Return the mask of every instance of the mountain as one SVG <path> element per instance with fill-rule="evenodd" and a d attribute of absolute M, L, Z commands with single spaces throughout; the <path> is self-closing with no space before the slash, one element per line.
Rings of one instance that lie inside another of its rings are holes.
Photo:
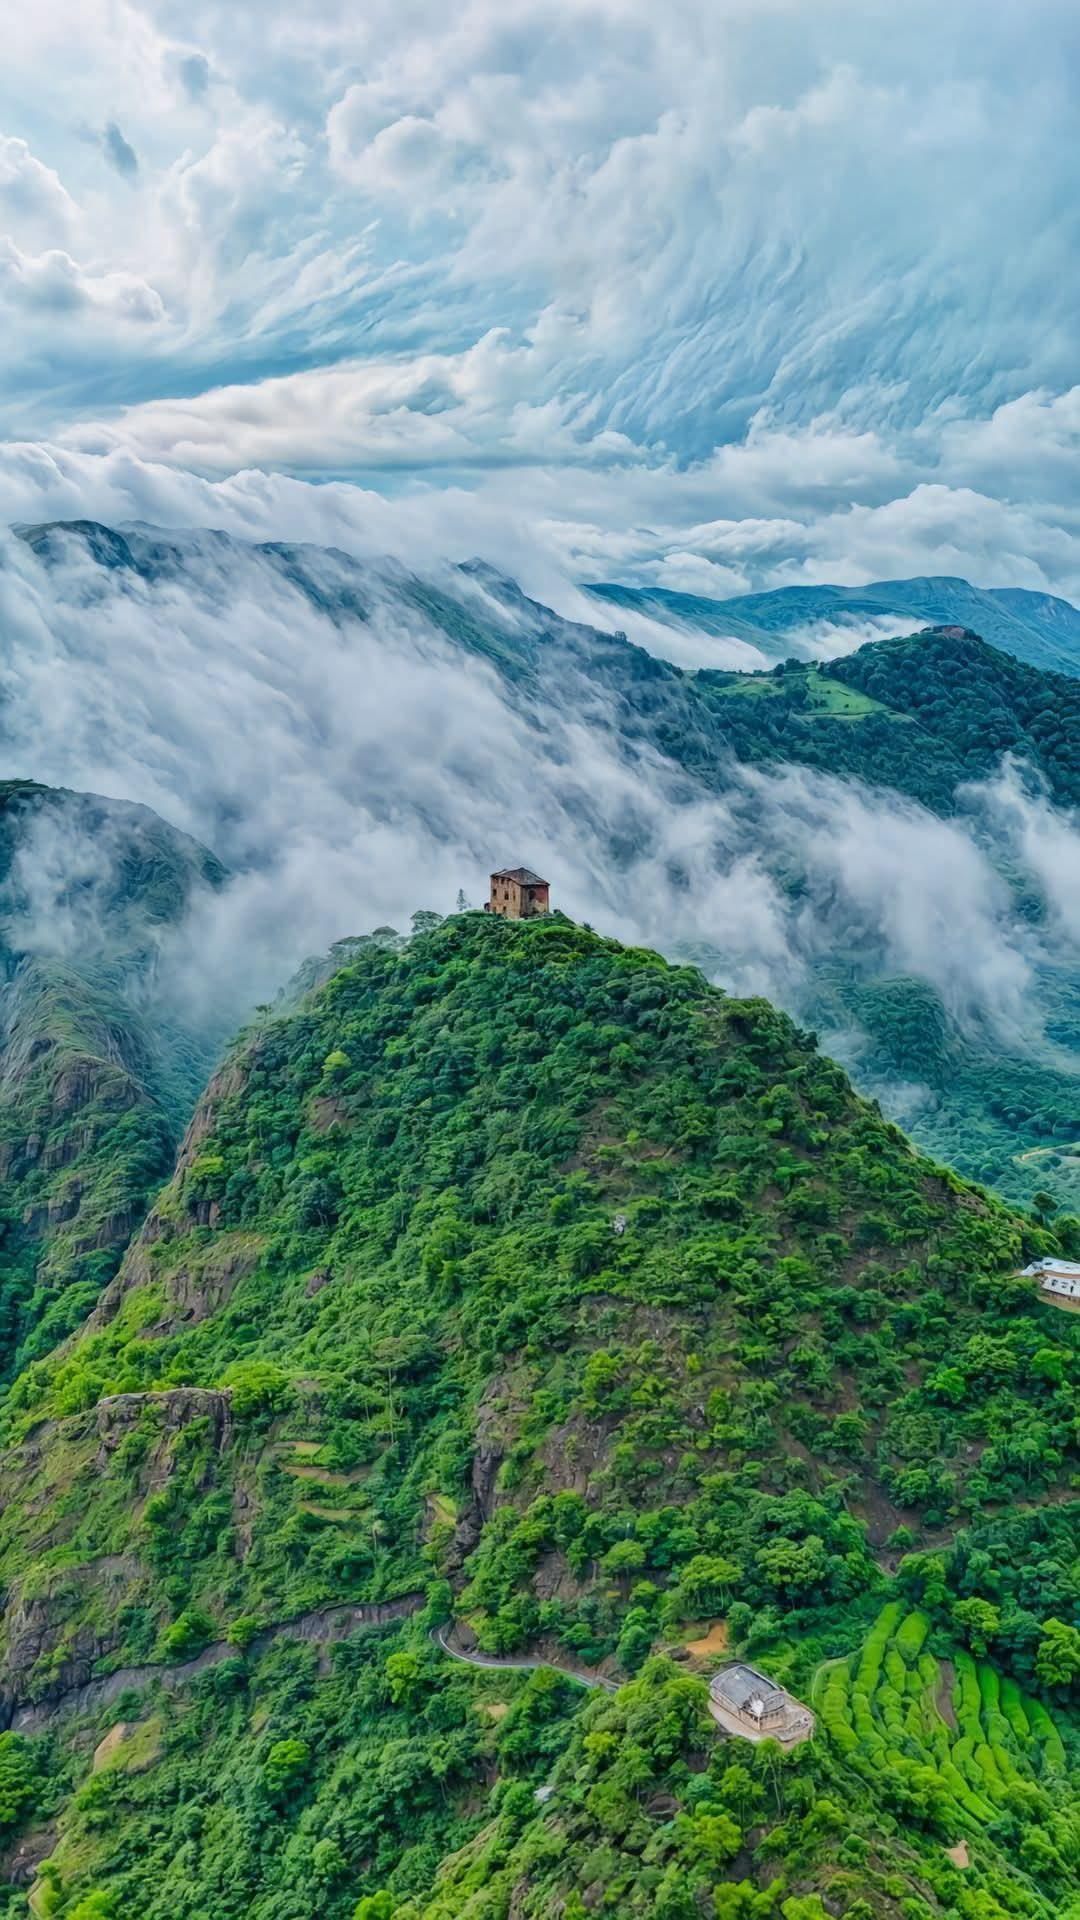
<path fill-rule="evenodd" d="M 168 1184 L 83 1329 L 11 1386 L 0 1463 L 0 1572 L 4 1593 L 0 1818 L 9 1872 L 34 1878 L 34 1913 L 187 1920 L 331 1920 L 494 1920 L 610 1909 L 626 1916 L 864 1916 L 1065 1914 L 1080 1852 L 1076 1810 L 1076 1381 L 1079 1322 L 1017 1273 L 1054 1238 L 921 1157 L 791 1022 L 764 1002 L 727 999 L 695 972 L 553 918 L 518 924 L 466 913 L 405 942 L 359 942 L 297 1008 L 257 1023 L 211 1079 Z M 814 1709 L 818 1731 L 793 1751 L 722 1739 L 707 1707 L 706 1677 L 738 1652 Z"/>
<path fill-rule="evenodd" d="M 422 848 L 427 869 L 483 869 L 504 837 L 547 848 L 559 899 L 573 877 L 580 913 L 694 959 L 722 983 L 763 985 L 824 1034 L 828 1046 L 930 1153 L 1016 1199 L 1080 1211 L 1080 977 L 1067 897 L 1072 812 L 1079 798 L 1080 681 L 1032 668 L 966 630 L 936 629 L 880 641 L 834 662 L 782 663 L 770 673 L 688 672 L 614 634 L 561 618 L 487 565 L 445 569 L 435 578 L 307 545 L 248 544 L 222 534 L 76 523 L 22 529 L 43 601 L 51 587 L 78 644 L 93 613 L 161 635 L 144 701 L 153 704 L 178 652 L 198 659 L 228 631 L 235 666 L 250 633 L 249 705 L 275 670 L 277 635 L 302 631 L 312 658 L 364 657 L 370 676 L 402 684 L 401 704 L 354 747 L 342 715 L 364 724 L 364 684 L 348 679 L 331 711 L 292 657 L 282 661 L 264 723 L 286 728 L 280 750 L 294 779 L 288 817 L 327 763 L 339 770 L 313 807 L 313 832 L 354 827 L 357 846 Z M 260 813 L 276 796 L 254 771 L 223 774 L 212 755 L 195 766 L 187 801 L 205 817 L 205 838 L 250 873 L 251 849 L 277 846 Z M 423 695 L 438 673 L 438 717 L 425 732 Z M 190 764 L 198 726 L 175 745 L 173 769 Z M 202 682 L 178 702 L 199 714 Z M 408 726 L 412 750 L 397 750 L 397 727 Z M 186 650 L 174 637 L 191 609 Z M 235 830 L 242 807 L 252 809 L 248 831 Z M 171 704 L 152 709 L 167 727 Z"/>
<path fill-rule="evenodd" d="M 976 631 L 990 644 L 1040 670 L 1080 677 L 1080 611 L 1068 601 L 1045 593 L 1017 588 L 979 589 L 960 578 L 943 576 L 878 582 L 854 589 L 835 586 L 793 587 L 719 600 L 657 588 L 634 588 L 604 583 L 588 589 L 600 600 L 676 628 L 735 638 L 759 649 L 765 664 L 784 658 L 791 651 L 808 658 L 837 651 L 846 628 L 851 630 L 853 646 L 864 638 L 867 624 L 907 620 L 918 627 L 960 626 Z M 820 629 L 829 630 L 823 643 Z"/>
<path fill-rule="evenodd" d="M 155 977 L 161 941 L 179 925 L 197 893 L 221 886 L 225 873 L 213 855 L 142 807 L 11 779 L 0 788 L 0 1380 L 78 1325 L 112 1274 L 151 1194 L 169 1171 L 178 1139 L 212 1058 L 212 1040 L 163 1004 Z"/>
<path fill-rule="evenodd" d="M 128 575 L 166 593 L 184 583 L 227 608 L 230 579 L 250 580 L 267 599 L 286 591 L 343 631 L 369 625 L 385 611 L 396 621 L 419 620 L 451 647 L 493 668 L 543 732 L 553 712 L 570 708 L 614 736 L 625 752 L 650 747 L 714 792 L 730 790 L 732 760 L 754 765 L 793 762 L 888 787 L 941 813 L 956 811 L 960 784 L 992 774 L 1005 751 L 1019 754 L 1046 779 L 1055 798 L 1075 805 L 1080 789 L 1071 743 L 1080 715 L 1080 695 L 1067 675 L 1025 667 L 972 629 L 943 633 L 940 627 L 859 650 L 857 669 L 842 660 L 781 676 L 686 671 L 615 634 L 568 620 L 524 594 L 515 583 L 483 563 L 447 569 L 434 581 L 389 560 L 359 561 L 340 551 L 299 544 L 242 542 L 222 533 L 107 528 L 92 522 L 64 522 L 19 529 L 20 539 L 52 570 L 76 560 L 80 592 L 105 595 Z M 771 696 L 769 705 L 715 697 L 733 693 Z M 854 701 L 837 683 L 856 688 L 867 697 Z M 608 598 L 636 590 L 602 588 Z M 1068 609 L 1080 635 L 1080 612 Z"/>

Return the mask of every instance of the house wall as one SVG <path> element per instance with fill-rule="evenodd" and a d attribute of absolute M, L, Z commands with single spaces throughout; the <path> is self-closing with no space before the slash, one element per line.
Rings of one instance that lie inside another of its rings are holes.
<path fill-rule="evenodd" d="M 549 886 L 522 886 L 518 881 L 492 876 L 489 910 L 504 917 L 517 918 L 526 918 L 549 912 Z"/>
<path fill-rule="evenodd" d="M 504 916 L 516 918 L 521 917 L 521 906 L 522 888 L 517 881 L 493 877 L 491 885 L 490 911 Z"/>

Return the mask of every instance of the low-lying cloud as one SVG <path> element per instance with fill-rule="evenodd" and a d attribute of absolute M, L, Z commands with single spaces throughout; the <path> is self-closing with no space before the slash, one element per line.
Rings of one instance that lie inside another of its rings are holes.
<path fill-rule="evenodd" d="M 1080 833 L 1013 769 L 971 796 L 967 814 L 946 823 L 908 801 L 804 769 L 736 769 L 722 792 L 707 792 L 662 755 L 622 738 L 596 685 L 508 686 L 496 669 L 445 638 L 390 563 L 360 574 L 368 618 L 343 612 L 341 561 L 307 556 L 307 586 L 282 561 L 210 535 L 192 535 L 148 577 L 99 565 L 76 539 L 48 566 L 18 539 L 4 544 L 0 569 L 0 718 L 7 772 L 143 802 L 211 846 L 234 873 L 229 888 L 204 897 L 166 959 L 188 1000 L 234 1019 L 274 991 L 304 955 L 383 922 L 403 927 L 418 906 L 452 911 L 459 889 L 480 905 L 490 867 L 522 859 L 546 871 L 557 903 L 574 917 L 671 952 L 692 946 L 729 988 L 767 993 L 799 1011 L 823 962 L 849 951 L 870 971 L 929 982 L 958 1021 L 992 1032 L 1004 1046 L 1043 1049 L 1038 964 L 1075 946 L 1078 929 L 1067 876 L 1080 871 Z M 505 642 L 535 617 L 449 570 L 429 581 Z M 1005 849 L 1046 901 L 1041 925 L 1023 919 L 993 849 Z"/>

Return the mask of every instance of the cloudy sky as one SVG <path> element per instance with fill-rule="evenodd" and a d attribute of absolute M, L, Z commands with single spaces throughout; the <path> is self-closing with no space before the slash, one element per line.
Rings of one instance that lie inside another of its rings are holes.
<path fill-rule="evenodd" d="M 0 521 L 84 513 L 325 539 L 354 548 L 490 557 L 554 599 L 560 581 L 621 578 L 724 594 L 764 585 L 941 572 L 1080 595 L 1079 149 L 1076 140 L 1080 13 L 1061 0 L 665 0 L 309 0 L 56 0 L 32 9 L 8 1 L 0 92 Z"/>

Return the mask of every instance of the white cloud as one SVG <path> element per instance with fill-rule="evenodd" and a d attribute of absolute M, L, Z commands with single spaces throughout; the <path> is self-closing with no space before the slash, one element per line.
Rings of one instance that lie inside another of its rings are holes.
<path fill-rule="evenodd" d="M 93 273 L 60 249 L 51 249 L 35 256 L 22 253 L 10 239 L 0 238 L 0 297 L 13 307 L 25 309 L 39 319 L 58 321 L 90 313 L 125 323 L 155 323 L 164 319 L 164 307 L 158 292 L 137 276 L 121 272 Z"/>
<path fill-rule="evenodd" d="M 14 137 L 0 138 L 0 220 L 9 233 L 36 236 L 43 231 L 53 237 L 70 232 L 77 218 L 77 209 L 56 172 L 38 160 L 24 140 Z"/>
<path fill-rule="evenodd" d="M 899 14 L 845 0 L 676 0 L 660 13 L 644 0 L 470 0 L 449 12 L 431 0 L 217 5 L 217 0 L 58 0 L 26 20 L 0 75 L 0 216 L 9 330 L 0 393 L 9 434 L 39 445 L 75 512 L 118 495 L 299 527 L 382 523 L 395 550 L 400 532 L 526 567 L 531 582 L 621 576 L 721 595 L 760 585 L 939 571 L 1075 594 L 1080 588 L 1076 447 L 1077 163 L 1066 69 L 1073 15 L 1063 0 L 991 8 L 916 0 Z M 353 478 L 399 496 L 384 512 L 364 492 L 321 499 L 251 471 Z M 122 179 L 78 129 L 120 128 L 139 164 Z M 169 479 L 163 468 L 220 481 L 224 494 Z M 69 454 L 103 453 L 105 470 Z"/>
<path fill-rule="evenodd" d="M 5 542 L 0 569 L 0 617 L 6 637 L 0 696 L 7 764 L 50 781 L 143 801 L 216 848 L 241 877 L 192 932 L 202 985 L 235 995 L 231 1011 L 271 990 L 300 953 L 385 919 L 401 924 L 418 904 L 450 908 L 460 885 L 477 898 L 490 865 L 516 857 L 543 864 L 566 911 L 626 937 L 671 949 L 684 940 L 714 948 L 721 978 L 744 991 L 766 991 L 797 1008 L 821 956 L 857 951 L 872 971 L 913 975 L 934 985 L 958 1020 L 988 1027 L 1009 1046 L 1042 1047 L 1038 968 L 1050 939 L 1021 918 L 987 851 L 988 836 L 1058 888 L 1063 916 L 1080 838 L 1072 821 L 1001 783 L 963 819 L 946 823 L 907 803 L 805 770 L 732 770 L 727 788 L 711 794 L 648 748 L 628 749 L 603 698 L 550 673 L 522 707 L 488 666 L 447 642 L 405 593 L 392 567 L 367 565 L 358 583 L 368 603 L 368 619 L 334 619 L 271 559 L 199 535 L 184 540 L 181 565 L 158 564 L 151 579 L 92 566 L 78 542 L 48 569 L 19 542 Z M 512 636 L 518 616 L 438 569 L 431 578 Z M 337 561 L 310 555 L 318 587 L 332 598 L 341 583 Z M 625 872 L 612 868 L 611 845 L 633 850 Z M 802 872 L 801 891 L 791 897 L 776 875 Z"/>

